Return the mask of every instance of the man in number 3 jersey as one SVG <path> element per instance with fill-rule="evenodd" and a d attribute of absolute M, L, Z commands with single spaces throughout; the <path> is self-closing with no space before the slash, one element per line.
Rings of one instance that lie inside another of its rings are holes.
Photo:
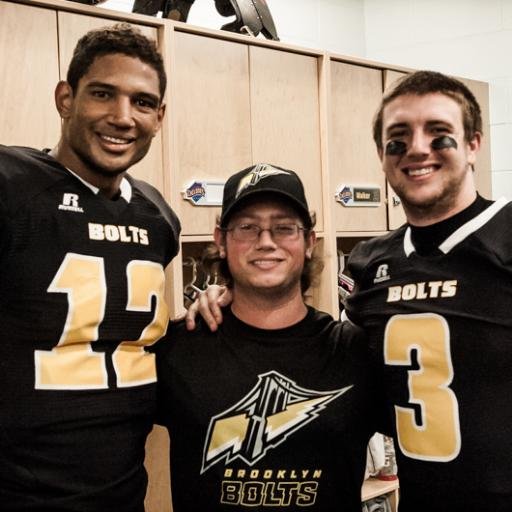
<path fill-rule="evenodd" d="M 510 309 L 512 294 L 512 243 L 509 231 L 512 220 L 512 207 L 506 200 L 488 201 L 476 194 L 473 168 L 482 137 L 482 124 L 479 106 L 471 92 L 459 81 L 435 72 L 417 72 L 401 80 L 384 98 L 374 120 L 373 133 L 386 177 L 401 199 L 408 223 L 388 235 L 359 244 L 350 255 L 349 267 L 358 287 L 348 302 L 347 316 L 367 330 L 374 356 L 384 363 L 385 387 L 395 435 L 401 491 L 400 510 L 410 512 L 435 511 L 512 511 L 512 435 L 512 323 Z"/>
<path fill-rule="evenodd" d="M 48 153 L 28 148 L 0 146 L 0 348 L 0 510 L 5 511 L 143 512 L 146 478 L 143 464 L 145 439 L 152 426 L 156 389 L 155 357 L 144 350 L 165 334 L 169 317 L 163 297 L 165 267 L 178 250 L 179 223 L 156 189 L 128 176 L 125 172 L 146 154 L 164 115 L 165 70 L 155 44 L 126 24 L 87 33 L 77 44 L 66 80 L 56 85 L 55 100 L 62 122 L 62 136 L 57 146 Z"/>

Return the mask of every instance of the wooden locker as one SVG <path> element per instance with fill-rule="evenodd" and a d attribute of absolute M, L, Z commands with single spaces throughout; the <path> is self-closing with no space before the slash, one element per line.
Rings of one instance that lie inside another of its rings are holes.
<path fill-rule="evenodd" d="M 324 228 L 323 216 L 322 185 L 323 181 L 321 163 L 318 69 L 318 57 L 282 50 L 278 50 L 256 46 L 250 46 L 251 117 L 253 158 L 254 163 L 264 162 L 273 164 L 296 171 L 304 182 L 310 209 L 316 212 L 317 220 L 316 229 L 322 232 Z"/>
<path fill-rule="evenodd" d="M 30 146 L 38 149 L 51 148 L 57 143 L 60 133 L 60 123 L 54 100 L 54 90 L 59 79 L 58 60 L 57 19 L 55 10 L 40 8 L 1 1 L 0 6 L 0 61 L 2 68 L 2 79 L 0 83 L 0 103 L 2 107 L 2 122 L 0 126 L 0 143 L 6 145 Z"/>
<path fill-rule="evenodd" d="M 475 166 L 475 172 L 474 177 L 477 190 L 482 196 L 488 199 L 492 198 L 491 160 L 490 130 L 489 103 L 489 86 L 487 83 L 463 78 L 459 78 L 473 93 L 481 108 L 482 121 L 483 127 L 483 135 L 482 142 Z"/>
<path fill-rule="evenodd" d="M 211 238 L 215 225 L 216 218 L 220 213 L 220 207 L 210 206 L 197 206 L 182 197 L 181 193 L 193 181 L 216 181 L 223 182 L 233 173 L 252 164 L 251 148 L 248 51 L 246 45 L 176 31 L 173 57 L 175 73 L 173 77 L 175 94 L 173 127 L 176 132 L 176 146 L 178 164 L 173 181 L 177 189 L 173 197 L 177 198 L 176 209 L 183 225 L 183 235 L 203 235 Z"/>
<path fill-rule="evenodd" d="M 382 76 L 380 70 L 331 60 L 331 92 L 330 149 L 331 203 L 334 210 L 334 224 L 336 232 L 346 232 L 350 231 L 365 232 L 387 231 L 386 209 L 386 190 L 385 179 L 372 137 L 372 120 L 382 96 Z M 347 207 L 335 200 L 335 194 L 342 185 L 372 185 L 380 188 L 381 202 L 379 206 Z"/>
<path fill-rule="evenodd" d="M 406 221 L 405 213 L 401 204 L 401 200 L 387 182 L 387 196 L 388 200 L 387 204 L 388 218 L 388 229 L 392 230 L 396 229 L 405 223 Z M 405 75 L 407 73 L 390 70 L 384 70 L 384 81 L 383 85 L 385 91 L 397 80 Z"/>

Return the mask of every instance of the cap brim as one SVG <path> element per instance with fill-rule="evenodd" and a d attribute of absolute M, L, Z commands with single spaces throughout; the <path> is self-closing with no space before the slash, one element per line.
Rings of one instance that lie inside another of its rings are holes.
<path fill-rule="evenodd" d="M 286 198 L 295 208 L 301 217 L 305 222 L 305 227 L 310 228 L 311 226 L 311 218 L 309 210 L 293 195 L 286 192 L 281 189 L 265 188 L 264 190 L 260 189 L 249 190 L 233 202 L 228 209 L 223 212 L 220 222 L 221 227 L 225 227 L 231 215 L 244 205 L 247 199 L 253 198 L 259 195 L 263 195 L 267 194 L 276 195 Z"/>

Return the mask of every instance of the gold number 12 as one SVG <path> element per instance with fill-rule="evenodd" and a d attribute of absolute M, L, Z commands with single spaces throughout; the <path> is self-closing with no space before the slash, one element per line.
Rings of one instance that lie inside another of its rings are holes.
<path fill-rule="evenodd" d="M 47 291 L 51 293 L 66 293 L 68 297 L 68 311 L 66 321 L 59 342 L 52 350 L 36 350 L 34 355 L 35 361 L 35 388 L 52 390 L 101 389 L 109 387 L 104 353 L 92 351 L 91 343 L 98 339 L 99 326 L 104 318 L 107 292 L 103 258 L 72 253 L 68 252 Z M 165 279 L 163 267 L 157 263 L 141 260 L 133 260 L 127 265 L 126 272 L 128 288 L 128 301 L 126 307 L 128 311 L 151 311 L 152 296 L 156 298 L 155 312 L 152 321 L 146 326 L 138 340 L 120 342 L 112 356 L 118 387 L 127 387 L 140 385 L 156 381 L 156 373 L 154 355 L 145 352 L 144 347 L 154 343 L 166 333 L 168 318 L 168 309 L 163 297 Z"/>

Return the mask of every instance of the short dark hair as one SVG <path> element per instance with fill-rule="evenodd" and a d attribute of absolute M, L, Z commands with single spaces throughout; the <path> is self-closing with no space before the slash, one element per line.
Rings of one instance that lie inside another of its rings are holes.
<path fill-rule="evenodd" d="M 451 98 L 461 106 L 465 138 L 468 143 L 474 138 L 476 132 L 483 133 L 482 126 L 481 109 L 474 95 L 465 84 L 454 78 L 438 72 L 422 70 L 409 74 L 399 79 L 390 90 L 385 93 L 373 121 L 373 138 L 378 148 L 382 150 L 383 109 L 392 101 L 401 95 L 416 95 L 421 96 L 432 93 L 441 93 Z"/>
<path fill-rule="evenodd" d="M 233 279 L 228 266 L 226 258 L 221 258 L 219 249 L 215 244 L 211 244 L 206 247 L 202 257 L 202 266 L 211 277 L 216 276 L 219 280 L 219 282 L 229 287 L 233 287 Z M 311 286 L 317 286 L 322 271 L 324 267 L 323 259 L 317 253 L 317 248 L 315 248 L 311 258 L 305 258 L 304 266 L 301 277 L 301 292 L 304 298 L 307 291 Z M 311 228 L 303 231 L 305 238 L 308 237 L 316 222 L 316 216 L 313 212 L 311 215 Z M 217 223 L 220 227 L 220 218 Z M 222 236 L 226 236 L 225 231 Z"/>
<path fill-rule="evenodd" d="M 160 101 L 162 100 L 166 89 L 167 78 L 162 57 L 159 52 L 155 41 L 142 34 L 140 30 L 126 23 L 119 23 L 114 25 L 89 31 L 79 40 L 74 50 L 67 74 L 67 81 L 75 94 L 79 80 L 87 73 L 96 57 L 118 53 L 137 58 L 149 65 L 157 72 L 159 80 Z"/>

